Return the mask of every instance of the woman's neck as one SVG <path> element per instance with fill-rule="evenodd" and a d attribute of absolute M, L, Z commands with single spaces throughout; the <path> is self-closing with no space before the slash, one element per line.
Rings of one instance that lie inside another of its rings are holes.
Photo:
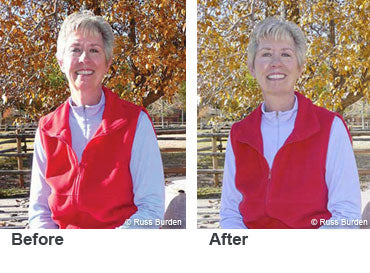
<path fill-rule="evenodd" d="M 286 94 L 274 94 L 264 95 L 265 109 L 266 112 L 281 111 L 286 111 L 291 110 L 294 106 L 295 99 L 294 98 L 294 92 Z"/>
<path fill-rule="evenodd" d="M 72 100 L 76 105 L 81 106 L 91 105 L 95 105 L 99 103 L 101 99 L 101 94 L 102 92 L 100 87 L 99 89 L 98 89 L 94 91 L 90 90 L 88 91 L 72 90 L 71 93 Z"/>

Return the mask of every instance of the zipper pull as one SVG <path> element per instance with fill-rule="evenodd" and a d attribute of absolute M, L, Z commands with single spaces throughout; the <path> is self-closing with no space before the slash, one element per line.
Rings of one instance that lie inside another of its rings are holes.
<path fill-rule="evenodd" d="M 269 169 L 268 178 L 269 182 L 271 179 L 271 169 Z"/>

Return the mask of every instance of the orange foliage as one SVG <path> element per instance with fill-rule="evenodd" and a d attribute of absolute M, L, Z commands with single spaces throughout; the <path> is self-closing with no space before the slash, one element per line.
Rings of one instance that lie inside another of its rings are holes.
<path fill-rule="evenodd" d="M 78 1 L 56 0 L 52 1 L 32 0 L 19 1 L 11 0 L 0 0 L 0 95 L 6 95 L 8 99 L 8 107 L 12 104 L 23 110 L 28 118 L 37 120 L 41 116 L 53 110 L 69 96 L 68 85 L 57 64 L 55 56 L 57 35 L 61 24 L 66 16 L 81 9 L 82 2 L 86 2 L 86 8 L 94 11 L 95 15 L 102 15 L 111 25 L 115 34 L 116 42 L 112 67 L 104 81 L 105 85 L 112 89 L 122 97 L 135 103 L 147 106 L 161 97 L 169 99 L 180 90 L 180 86 L 185 80 L 185 1 L 169 1 L 163 0 L 141 1 Z"/>

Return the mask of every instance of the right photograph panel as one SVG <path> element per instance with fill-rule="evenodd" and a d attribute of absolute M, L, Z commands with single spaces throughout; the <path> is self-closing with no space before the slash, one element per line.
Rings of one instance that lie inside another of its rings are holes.
<path fill-rule="evenodd" d="M 340 229 L 370 228 L 370 96 L 366 64 L 370 52 L 366 44 L 366 27 L 362 24 L 365 14 L 365 6 L 352 1 L 199 1 L 198 3 L 198 146 L 198 228 L 247 229 L 315 229 L 319 228 Z"/>

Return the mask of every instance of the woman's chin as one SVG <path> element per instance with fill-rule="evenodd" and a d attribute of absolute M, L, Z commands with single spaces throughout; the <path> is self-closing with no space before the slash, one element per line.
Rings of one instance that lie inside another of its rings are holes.
<path fill-rule="evenodd" d="M 100 85 L 97 85 L 90 82 L 84 81 L 83 82 L 79 82 L 72 85 L 76 91 L 83 92 L 91 92 L 92 90 L 96 90 L 100 89 Z"/>
<path fill-rule="evenodd" d="M 271 88 L 273 89 L 269 89 L 262 92 L 266 95 L 293 95 L 294 93 L 294 89 L 287 89 L 275 88 Z"/>

